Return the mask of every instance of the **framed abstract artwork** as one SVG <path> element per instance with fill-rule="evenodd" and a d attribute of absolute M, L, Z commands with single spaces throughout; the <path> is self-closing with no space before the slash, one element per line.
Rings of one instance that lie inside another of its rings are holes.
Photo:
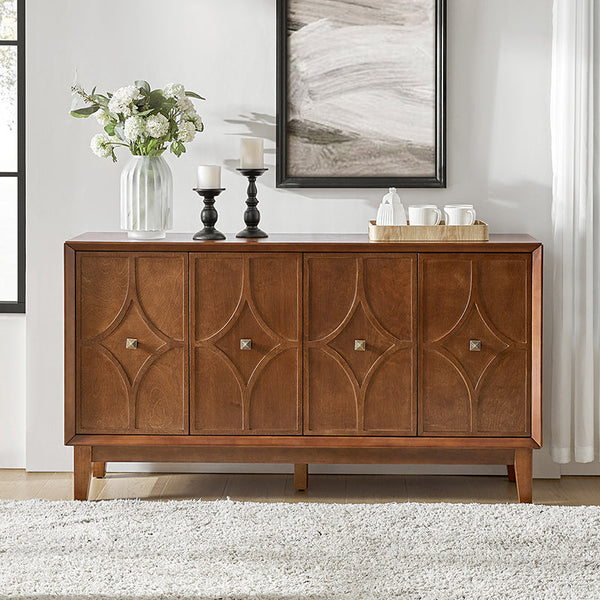
<path fill-rule="evenodd" d="M 278 0 L 277 163 L 277 187 L 445 187 L 445 98 L 446 0 Z"/>

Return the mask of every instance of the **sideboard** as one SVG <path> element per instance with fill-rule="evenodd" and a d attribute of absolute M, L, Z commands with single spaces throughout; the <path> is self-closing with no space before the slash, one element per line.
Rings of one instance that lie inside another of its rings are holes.
<path fill-rule="evenodd" d="M 88 233 L 65 243 L 65 444 L 74 446 L 74 498 L 87 499 L 91 476 L 104 476 L 106 461 L 294 463 L 296 489 L 307 489 L 309 463 L 397 464 L 505 464 L 522 503 L 532 501 L 532 451 L 542 445 L 542 244 L 525 235 L 491 235 L 488 242 L 372 243 L 363 235 L 275 235 L 266 239 L 193 242 L 190 235 L 174 234 L 157 241 L 130 241 L 121 233 Z"/>

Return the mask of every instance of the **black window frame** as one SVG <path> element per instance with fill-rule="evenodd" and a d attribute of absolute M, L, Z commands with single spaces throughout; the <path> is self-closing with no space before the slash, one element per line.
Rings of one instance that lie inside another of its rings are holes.
<path fill-rule="evenodd" d="M 25 91 L 25 78 L 26 74 L 25 55 L 25 33 L 26 29 L 25 16 L 25 0 L 17 0 L 17 40 L 0 40 L 0 47 L 8 46 L 17 47 L 17 171 L 0 172 L 0 177 L 11 177 L 17 179 L 18 227 L 17 257 L 18 263 L 18 286 L 17 301 L 4 301 L 0 298 L 0 313 L 25 313 L 25 286 L 26 264 L 25 226 L 26 214 L 26 185 L 25 162 L 26 158 L 25 145 L 25 108 L 26 104 Z"/>

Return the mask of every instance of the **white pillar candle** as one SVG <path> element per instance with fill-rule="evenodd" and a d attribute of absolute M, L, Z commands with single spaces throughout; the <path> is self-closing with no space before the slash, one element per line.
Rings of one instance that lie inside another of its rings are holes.
<path fill-rule="evenodd" d="M 200 189 L 221 189 L 221 167 L 209 165 L 198 166 L 198 174 L 197 187 Z"/>
<path fill-rule="evenodd" d="M 264 140 L 260 138 L 241 138 L 241 168 L 246 169 L 260 169 L 264 168 Z"/>

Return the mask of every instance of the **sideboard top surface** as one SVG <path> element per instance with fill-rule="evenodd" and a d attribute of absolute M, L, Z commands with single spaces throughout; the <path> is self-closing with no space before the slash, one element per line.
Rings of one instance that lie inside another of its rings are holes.
<path fill-rule="evenodd" d="M 231 233 L 226 240 L 214 241 L 192 241 L 192 233 L 169 233 L 164 239 L 154 240 L 133 240 L 128 238 L 126 232 L 115 232 L 97 233 L 89 232 L 76 237 L 66 242 L 71 249 L 82 251 L 139 251 L 222 252 L 532 252 L 541 246 L 541 242 L 525 234 L 490 234 L 489 241 L 473 242 L 371 242 L 366 234 L 271 234 L 268 238 L 255 240 L 237 239 Z"/>

